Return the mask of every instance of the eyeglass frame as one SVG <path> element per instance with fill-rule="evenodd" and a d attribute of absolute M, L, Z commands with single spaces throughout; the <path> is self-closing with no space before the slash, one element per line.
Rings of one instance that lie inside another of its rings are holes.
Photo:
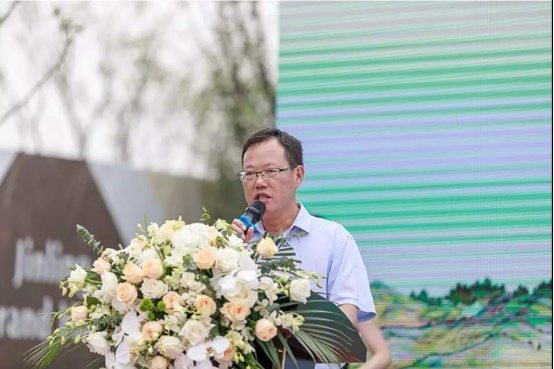
<path fill-rule="evenodd" d="M 242 171 L 238 173 L 238 176 L 241 181 L 241 182 L 250 181 L 254 181 L 258 179 L 258 174 L 264 178 L 277 178 L 281 172 L 295 169 L 299 166 L 294 167 L 290 166 L 292 167 L 283 168 L 268 168 L 261 171 Z M 274 177 L 267 177 L 262 173 L 268 170 L 275 170 L 275 169 L 279 170 L 278 174 Z M 253 178 L 249 180 L 245 179 L 246 172 L 247 173 L 255 173 L 255 178 Z M 243 174 L 243 178 L 241 178 L 241 174 Z"/>

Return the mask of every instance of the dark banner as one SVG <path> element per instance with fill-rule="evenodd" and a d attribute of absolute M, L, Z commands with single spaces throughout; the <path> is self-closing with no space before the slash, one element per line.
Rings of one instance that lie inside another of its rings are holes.
<path fill-rule="evenodd" d="M 73 303 L 68 297 L 62 297 L 59 285 L 60 279 L 69 274 L 67 267 L 73 265 L 90 266 L 96 256 L 83 242 L 74 230 L 77 223 L 83 225 L 107 246 L 116 248 L 121 241 L 111 216 L 86 163 L 19 154 L 15 159 L 5 174 L 0 185 L 0 245 L 2 253 L 0 259 L 0 337 L 1 368 L 23 368 L 22 353 L 46 338 L 57 327 L 50 327 L 50 316 L 52 312 L 65 309 Z M 96 357 L 83 347 L 54 362 L 51 367 L 59 369 L 85 368 Z"/>

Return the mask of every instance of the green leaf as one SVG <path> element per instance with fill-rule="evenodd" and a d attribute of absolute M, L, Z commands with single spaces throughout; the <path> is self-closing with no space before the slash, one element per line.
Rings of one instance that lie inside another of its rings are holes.
<path fill-rule="evenodd" d="M 278 356 L 274 346 L 272 351 L 271 349 L 268 342 L 261 341 L 260 339 L 256 338 L 256 341 L 260 346 L 266 355 L 271 361 L 273 365 L 274 365 L 278 368 L 280 368 L 280 365 Z"/>
<path fill-rule="evenodd" d="M 86 300 L 87 301 L 87 305 L 90 306 L 96 305 L 100 303 L 100 301 L 96 298 L 92 296 L 88 296 Z"/>
<path fill-rule="evenodd" d="M 76 230 L 77 232 L 81 237 L 85 243 L 87 245 L 93 249 L 97 254 L 101 255 L 104 249 L 100 246 L 100 242 L 95 240 L 94 235 L 90 234 L 90 232 L 84 227 L 80 225 L 76 225 Z"/>
<path fill-rule="evenodd" d="M 299 369 L 299 366 L 297 361 L 293 352 L 290 348 L 286 340 L 280 331 L 278 329 L 277 334 L 277 336 L 283 346 L 288 354 L 291 358 L 295 365 L 297 369 Z"/>

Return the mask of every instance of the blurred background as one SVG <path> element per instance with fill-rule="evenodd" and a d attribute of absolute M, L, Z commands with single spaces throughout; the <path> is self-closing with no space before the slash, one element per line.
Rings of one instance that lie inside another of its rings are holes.
<path fill-rule="evenodd" d="M 144 214 L 157 223 L 180 216 L 190 223 L 199 219 L 204 205 L 214 218 L 234 219 L 247 206 L 236 173 L 241 170 L 240 154 L 245 138 L 260 128 L 276 126 L 296 135 L 305 145 L 306 178 L 298 197 L 313 214 L 340 222 L 355 236 L 366 264 L 383 334 L 391 347 L 394 367 L 480 367 L 551 368 L 552 362 L 552 2 L 100 2 L 0 2 L 0 246 L 4 256 L 0 261 L 0 368 L 22 368 L 20 355 L 51 333 L 47 313 L 70 305 L 60 294 L 58 283 L 71 264 L 90 264 L 94 257 L 75 234 L 75 224 L 83 224 L 108 247 L 129 242 Z M 83 350 L 58 361 L 52 368 L 81 368 L 93 358 Z"/>

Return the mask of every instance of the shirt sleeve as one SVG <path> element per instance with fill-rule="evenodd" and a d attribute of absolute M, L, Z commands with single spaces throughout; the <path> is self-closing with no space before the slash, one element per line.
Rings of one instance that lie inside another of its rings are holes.
<path fill-rule="evenodd" d="M 347 304 L 355 305 L 358 309 L 358 321 L 363 322 L 371 319 L 376 316 L 376 312 L 366 269 L 358 247 L 353 237 L 341 226 L 335 239 L 335 245 L 330 263 L 327 284 L 328 299 L 338 305 Z"/>

